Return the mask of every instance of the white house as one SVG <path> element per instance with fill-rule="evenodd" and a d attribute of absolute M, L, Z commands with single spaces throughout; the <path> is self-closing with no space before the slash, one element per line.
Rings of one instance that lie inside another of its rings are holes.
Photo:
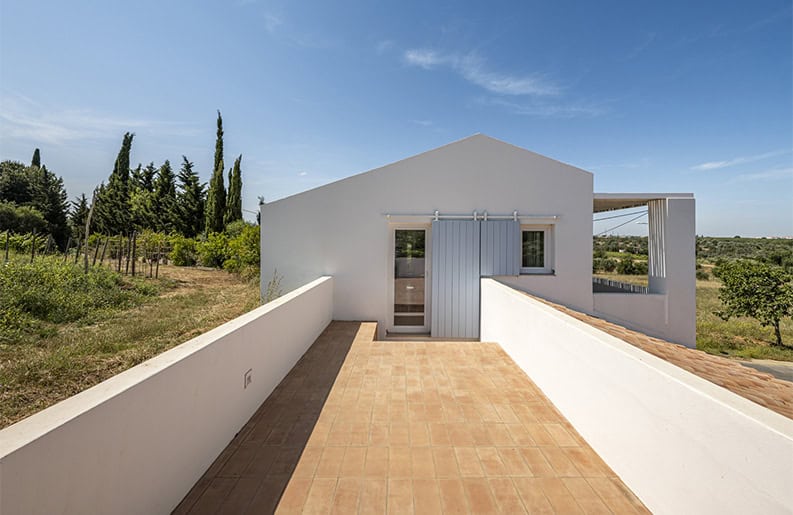
<path fill-rule="evenodd" d="M 478 134 L 415 156 L 261 206 L 262 288 L 277 274 L 286 292 L 324 275 L 334 276 L 334 320 L 377 320 L 380 338 L 400 333 L 418 333 L 435 338 L 479 338 L 480 278 L 489 276 L 523 291 L 690 347 L 695 345 L 695 202 L 692 194 L 593 194 L 593 174 L 492 138 Z M 642 205 L 649 206 L 649 287 L 646 293 L 592 292 L 592 213 Z"/>

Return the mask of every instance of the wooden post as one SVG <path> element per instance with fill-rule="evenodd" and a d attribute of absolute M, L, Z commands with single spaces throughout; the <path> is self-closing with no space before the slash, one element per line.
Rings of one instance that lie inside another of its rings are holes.
<path fill-rule="evenodd" d="M 95 266 L 98 257 L 100 242 L 101 244 L 101 238 L 100 238 L 97 243 L 94 254 L 92 262 L 92 267 Z"/>
<path fill-rule="evenodd" d="M 159 266 L 160 262 L 161 250 L 161 243 L 158 244 L 157 258 L 155 276 L 155 278 L 158 278 Z"/>
<path fill-rule="evenodd" d="M 131 258 L 132 262 L 131 267 L 132 276 L 135 277 L 136 261 L 136 257 L 137 235 L 136 231 L 133 231 L 132 236 L 132 243 Z"/>
<path fill-rule="evenodd" d="M 68 253 L 72 240 L 71 236 L 68 237 L 68 238 L 66 247 L 64 253 L 64 257 L 63 262 L 65 263 L 67 259 Z"/>
<path fill-rule="evenodd" d="M 36 234 L 36 230 L 34 228 L 32 232 L 31 249 L 31 255 L 30 262 L 33 263 L 35 255 Z"/>
<path fill-rule="evenodd" d="M 10 229 L 6 231 L 5 252 L 5 259 L 4 257 L 5 262 L 8 262 L 9 258 L 9 249 Z"/>
<path fill-rule="evenodd" d="M 77 264 L 79 258 L 80 252 L 82 248 L 82 244 L 84 244 L 84 240 L 78 239 L 76 247 L 75 254 L 74 264 Z"/>
<path fill-rule="evenodd" d="M 88 274 L 88 240 L 90 233 L 90 226 L 96 202 L 97 192 L 95 188 L 92 197 L 91 205 L 90 207 L 85 226 L 85 234 L 84 238 L 85 242 L 84 245 L 85 249 L 84 262 L 84 273 Z"/>
<path fill-rule="evenodd" d="M 110 237 L 109 237 L 105 239 L 105 240 L 101 254 L 100 261 L 100 266 L 103 266 L 105 255 L 110 239 Z"/>
<path fill-rule="evenodd" d="M 117 273 L 121 272 L 122 253 L 123 243 L 123 237 L 120 233 L 119 237 L 119 241 L 117 249 Z"/>
<path fill-rule="evenodd" d="M 49 235 L 48 236 L 46 246 L 44 253 L 45 254 L 49 254 L 49 253 L 53 239 L 52 235 L 47 234 Z"/>
<path fill-rule="evenodd" d="M 131 233 L 128 239 L 127 244 L 125 266 L 125 275 L 129 275 L 130 259 L 130 255 L 132 243 L 132 237 Z"/>

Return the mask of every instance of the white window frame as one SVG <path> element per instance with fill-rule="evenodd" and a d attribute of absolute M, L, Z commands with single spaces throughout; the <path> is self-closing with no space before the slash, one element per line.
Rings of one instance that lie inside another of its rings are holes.
<path fill-rule="evenodd" d="M 520 252 L 520 275 L 545 274 L 555 274 L 554 263 L 554 254 L 553 250 L 554 238 L 554 226 L 549 224 L 544 225 L 520 225 L 520 240 L 519 244 Z M 544 267 L 523 267 L 523 233 L 528 231 L 537 232 L 543 232 L 544 252 L 543 257 Z"/>

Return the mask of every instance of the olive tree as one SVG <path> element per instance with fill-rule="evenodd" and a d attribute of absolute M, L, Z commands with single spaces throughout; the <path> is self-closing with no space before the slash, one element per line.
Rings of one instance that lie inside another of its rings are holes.
<path fill-rule="evenodd" d="M 782 347 L 783 343 L 780 328 L 780 321 L 785 317 L 793 317 L 793 275 L 779 267 L 749 260 L 739 260 L 720 264 L 713 273 L 724 282 L 718 295 L 723 305 L 723 309 L 715 313 L 725 321 L 734 316 L 749 316 L 759 321 L 762 326 L 773 326 L 775 334 L 775 345 Z"/>

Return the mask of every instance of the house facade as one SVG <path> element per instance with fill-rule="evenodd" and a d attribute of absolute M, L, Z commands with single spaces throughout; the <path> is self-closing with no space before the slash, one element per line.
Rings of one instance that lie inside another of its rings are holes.
<path fill-rule="evenodd" d="M 686 345 L 694 345 L 694 200 L 691 194 L 594 194 L 591 173 L 492 138 L 478 134 L 404 160 L 261 206 L 262 288 L 276 275 L 286 292 L 323 275 L 334 276 L 334 320 L 377 320 L 379 337 L 413 333 L 440 339 L 479 339 L 479 280 L 489 276 L 525 292 Z M 616 292 L 594 293 L 592 279 L 592 212 L 647 205 L 650 216 L 650 286 L 646 294 Z"/>

